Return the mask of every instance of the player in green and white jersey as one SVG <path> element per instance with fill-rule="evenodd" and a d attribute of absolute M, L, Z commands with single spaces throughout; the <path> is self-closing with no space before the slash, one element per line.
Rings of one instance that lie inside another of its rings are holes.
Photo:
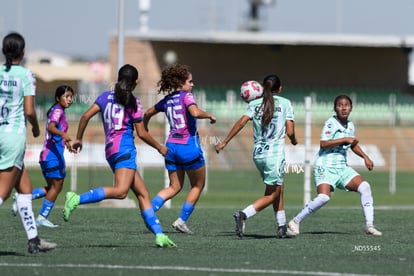
<path fill-rule="evenodd" d="M 264 78 L 263 85 L 263 97 L 250 102 L 246 111 L 242 117 L 236 122 L 224 140 L 215 147 L 218 154 L 242 128 L 251 120 L 253 121 L 254 141 L 253 160 L 262 177 L 265 187 L 265 195 L 257 199 L 241 211 L 234 213 L 234 217 L 236 224 L 236 232 L 239 237 L 243 237 L 245 225 L 245 220 L 253 216 L 271 204 L 272 204 L 275 213 L 276 223 L 278 228 L 277 237 L 282 238 L 288 237 L 287 232 L 285 211 L 283 201 L 283 190 L 285 167 L 285 136 L 287 135 L 293 145 L 298 144 L 295 136 L 293 108 L 289 100 L 280 96 L 282 89 L 281 82 L 278 76 L 274 75 L 269 75 Z"/>
<path fill-rule="evenodd" d="M 12 32 L 4 37 L 2 50 L 6 61 L 5 65 L 0 66 L 0 206 L 6 201 L 14 187 L 18 193 L 16 198 L 17 206 L 28 240 L 28 249 L 29 253 L 36 253 L 40 251 L 46 251 L 55 248 L 56 244 L 39 239 L 32 208 L 32 185 L 30 179 L 24 166 L 24 158 L 26 146 L 26 118 L 32 126 L 32 132 L 34 137 L 39 137 L 40 131 L 34 106 L 35 86 L 35 79 L 32 73 L 27 69 L 20 65 L 24 55 L 25 45 L 24 39 L 19 33 Z"/>
<path fill-rule="evenodd" d="M 335 98 L 334 104 L 334 108 L 336 115 L 330 118 L 325 122 L 320 139 L 320 149 L 317 157 L 314 163 L 313 173 L 318 196 L 304 206 L 302 210 L 288 223 L 289 231 L 295 234 L 299 234 L 299 226 L 300 222 L 318 210 L 330 200 L 331 193 L 337 188 L 348 191 L 352 191 L 360 193 L 362 207 L 366 223 L 366 233 L 371 235 L 380 236 L 383 234 L 374 227 L 374 214 L 373 199 L 370 184 L 366 181 L 352 168 L 347 165 L 347 150 L 350 149 L 363 159 L 368 170 L 372 170 L 374 165 L 372 161 L 364 152 L 358 144 L 359 142 L 355 136 L 355 126 L 348 118 L 352 110 L 352 100 L 346 95 L 340 95 Z"/>

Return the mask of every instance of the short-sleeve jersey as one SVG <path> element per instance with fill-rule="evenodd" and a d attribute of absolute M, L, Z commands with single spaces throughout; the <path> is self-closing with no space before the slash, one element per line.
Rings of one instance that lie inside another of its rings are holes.
<path fill-rule="evenodd" d="M 183 91 L 177 91 L 166 96 L 155 105 L 155 109 L 160 112 L 165 112 L 170 128 L 169 136 L 168 137 L 167 142 L 181 144 L 186 144 L 190 136 L 197 136 L 197 127 L 196 118 L 191 115 L 188 111 L 188 107 L 192 105 L 196 105 L 195 99 L 192 93 Z"/>
<path fill-rule="evenodd" d="M 26 135 L 26 119 L 24 113 L 24 96 L 35 96 L 36 84 L 36 79 L 31 71 L 19 65 L 12 65 L 9 71 L 6 71 L 6 66 L 2 65 L 0 68 L 0 133 L 7 133 L 22 134 Z"/>
<path fill-rule="evenodd" d="M 116 102 L 114 91 L 108 91 L 103 93 L 96 99 L 95 103 L 100 107 L 102 121 L 105 134 L 105 140 L 106 158 L 108 158 L 112 155 L 124 151 L 129 151 L 131 147 L 135 147 L 134 140 L 134 123 L 142 121 L 143 116 L 141 103 L 137 97 L 135 97 L 137 105 L 137 110 L 133 110 L 132 108 L 125 108 L 123 105 Z"/>
<path fill-rule="evenodd" d="M 315 166 L 334 167 L 339 168 L 347 166 L 347 151 L 352 145 L 349 144 L 345 145 L 340 145 L 335 147 L 329 148 L 320 148 L 317 159 L 316 159 L 314 164 Z M 350 121 L 348 121 L 346 126 L 343 126 L 336 118 L 336 116 L 333 116 L 326 121 L 323 128 L 321 133 L 320 140 L 323 141 L 334 140 L 347 137 L 355 137 L 355 129 L 354 124 Z"/>
<path fill-rule="evenodd" d="M 289 120 L 294 121 L 294 112 L 290 100 L 274 94 L 274 99 L 275 107 L 272 119 L 268 126 L 262 127 L 261 121 L 263 114 L 262 102 L 263 98 L 256 99 L 250 102 L 244 115 L 249 117 L 253 122 L 253 133 L 254 145 L 253 158 L 265 158 L 277 155 L 284 154 L 286 126 L 286 121 Z"/>
<path fill-rule="evenodd" d="M 55 104 L 50 110 L 47 120 L 46 124 L 45 135 L 42 151 L 41 150 L 39 161 L 45 161 L 53 159 L 58 159 L 63 158 L 64 148 L 65 150 L 65 144 L 62 136 L 54 134 L 48 131 L 48 125 L 51 123 L 55 123 L 57 129 L 61 131 L 66 133 L 68 129 L 68 124 L 65 112 L 63 108 L 59 104 Z"/>

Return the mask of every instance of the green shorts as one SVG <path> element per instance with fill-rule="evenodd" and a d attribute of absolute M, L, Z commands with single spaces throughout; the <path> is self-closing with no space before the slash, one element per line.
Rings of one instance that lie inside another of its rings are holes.
<path fill-rule="evenodd" d="M 347 166 L 340 168 L 331 167 L 315 166 L 313 170 L 314 174 L 315 185 L 317 186 L 324 183 L 331 185 L 331 191 L 333 191 L 337 188 L 348 191 L 345 187 L 355 176 L 360 175 L 352 168 Z"/>
<path fill-rule="evenodd" d="M 6 133 L 0 133 L 0 170 L 4 170 L 10 168 L 14 166 L 20 169 L 22 169 L 24 161 L 24 157 L 26 148 L 26 135 L 21 135 Z"/>
<path fill-rule="evenodd" d="M 263 181 L 266 185 L 283 185 L 284 180 L 285 168 L 285 156 L 275 156 L 271 158 L 267 158 L 253 159 L 253 160 L 262 177 Z"/>

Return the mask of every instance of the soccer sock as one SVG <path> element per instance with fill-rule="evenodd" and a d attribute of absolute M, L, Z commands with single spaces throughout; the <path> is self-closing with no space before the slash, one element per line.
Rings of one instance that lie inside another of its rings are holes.
<path fill-rule="evenodd" d="M 17 201 L 18 211 L 20 215 L 22 223 L 25 229 L 28 240 L 32 239 L 38 236 L 38 233 L 34 218 L 33 210 L 32 209 L 32 194 L 18 194 L 16 201 Z"/>
<path fill-rule="evenodd" d="M 246 215 L 246 219 L 247 219 L 255 215 L 256 213 L 257 215 L 257 212 L 253 206 L 252 204 L 248 206 L 244 209 L 241 211 Z"/>
<path fill-rule="evenodd" d="M 157 216 L 152 208 L 150 208 L 141 212 L 141 216 L 142 216 L 146 224 L 151 230 L 154 234 L 162 234 L 163 232 L 162 228 Z"/>
<path fill-rule="evenodd" d="M 190 203 L 186 202 L 184 202 L 181 212 L 179 217 L 185 222 L 186 222 L 192 213 L 195 207 L 195 206 Z"/>
<path fill-rule="evenodd" d="M 105 199 L 105 194 L 104 189 L 103 187 L 99 187 L 95 189 L 94 189 L 80 195 L 80 204 L 84 204 L 97 202 L 101 201 Z"/>
<path fill-rule="evenodd" d="M 285 210 L 283 210 L 275 212 L 276 222 L 277 220 L 277 226 L 281 226 L 286 225 L 286 219 Z"/>
<path fill-rule="evenodd" d="M 318 196 L 314 198 L 314 199 L 304 206 L 302 210 L 298 213 L 294 219 L 296 222 L 300 222 L 318 210 L 327 203 L 330 199 L 331 198 L 327 195 L 323 194 L 318 194 Z"/>
<path fill-rule="evenodd" d="M 50 213 L 53 208 L 55 203 L 46 199 L 44 199 L 43 204 L 40 211 L 40 215 L 46 218 L 48 217 Z M 32 195 L 33 197 L 33 194 Z"/>
<path fill-rule="evenodd" d="M 162 207 L 165 202 L 165 201 L 161 196 L 157 195 L 152 199 L 152 202 L 151 202 L 153 210 L 156 212 Z"/>
<path fill-rule="evenodd" d="M 373 224 L 374 219 L 373 200 L 371 189 L 369 183 L 365 181 L 363 181 L 359 186 L 357 190 L 360 194 L 361 199 L 361 203 L 362 205 L 366 223 L 367 227 L 368 225 L 372 226 Z"/>
<path fill-rule="evenodd" d="M 46 194 L 43 187 L 37 187 L 39 188 L 35 188 L 32 192 L 32 199 L 36 199 L 44 197 Z"/>

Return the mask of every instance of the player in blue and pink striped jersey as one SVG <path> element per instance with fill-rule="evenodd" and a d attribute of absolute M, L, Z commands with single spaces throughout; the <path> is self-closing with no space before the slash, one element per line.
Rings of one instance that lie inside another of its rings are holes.
<path fill-rule="evenodd" d="M 189 67 L 184 65 L 175 64 L 165 68 L 162 72 L 160 81 L 158 83 L 159 89 L 159 93 L 167 93 L 165 97 L 145 112 L 144 119 L 144 126 L 147 129 L 150 118 L 160 112 L 164 112 L 170 126 L 170 130 L 167 141 L 168 152 L 165 158 L 165 165 L 169 175 L 170 185 L 162 190 L 153 198 L 152 202 L 153 210 L 158 211 L 166 201 L 172 198 L 180 192 L 184 184 L 185 173 L 189 177 L 191 188 L 188 193 L 179 216 L 172 226 L 177 231 L 188 234 L 193 232 L 187 227 L 186 222 L 192 213 L 204 187 L 206 175 L 205 166 L 205 162 L 202 149 L 199 142 L 196 119 L 209 119 L 211 123 L 215 123 L 216 119 L 213 115 L 198 108 L 193 95 L 191 92 L 194 85 L 191 72 L 189 71 Z"/>
<path fill-rule="evenodd" d="M 156 245 L 160 247 L 174 247 L 175 245 L 163 232 L 161 225 L 151 205 L 150 198 L 146 185 L 137 170 L 136 157 L 136 150 L 134 142 L 134 127 L 138 136 L 145 142 L 156 149 L 164 156 L 168 149 L 152 138 L 144 128 L 141 103 L 132 93 L 138 82 L 138 71 L 134 66 L 127 64 L 119 69 L 118 76 L 118 80 L 113 91 L 108 91 L 103 93 L 98 97 L 93 105 L 83 114 L 79 123 L 76 140 L 73 144 L 73 148 L 77 151 L 82 150 L 82 140 L 84 132 L 89 121 L 93 116 L 100 112 L 105 134 L 105 145 L 106 159 L 115 175 L 114 180 L 114 186 L 104 186 L 96 188 L 80 195 L 73 192 L 67 192 L 64 210 L 64 220 L 68 222 L 70 214 L 81 204 L 86 204 L 101 201 L 105 199 L 122 199 L 126 197 L 129 189 L 133 191 L 138 200 L 141 214 L 147 226 L 156 236 Z"/>

